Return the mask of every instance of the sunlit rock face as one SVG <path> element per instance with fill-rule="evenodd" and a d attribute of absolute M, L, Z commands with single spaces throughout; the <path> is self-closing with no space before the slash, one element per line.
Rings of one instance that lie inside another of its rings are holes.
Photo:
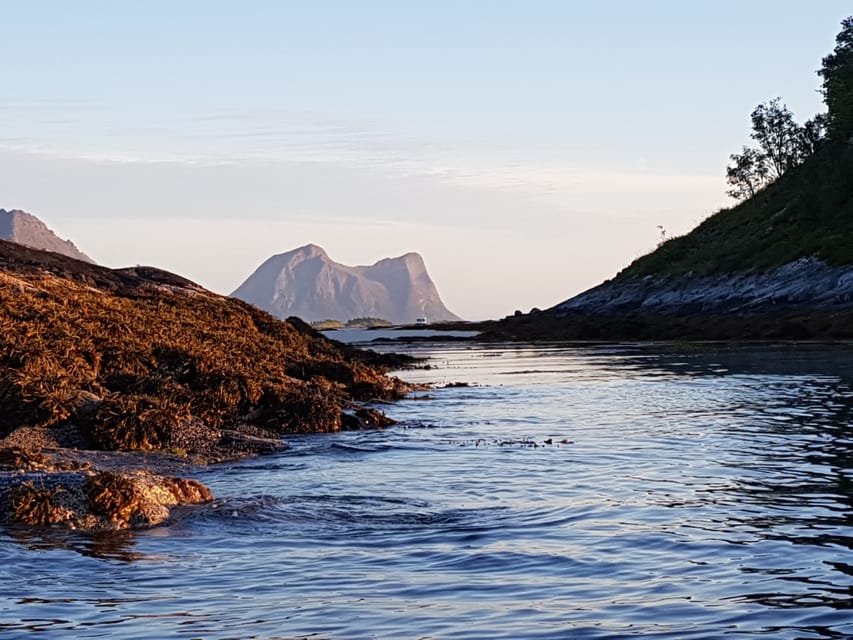
<path fill-rule="evenodd" d="M 25 525 L 40 527 L 56 527 L 75 530 L 94 531 L 149 528 L 164 524 L 172 517 L 174 508 L 186 505 L 200 504 L 212 501 L 212 494 L 206 486 L 195 480 L 163 476 L 140 470 L 128 470 L 123 472 L 93 471 L 87 469 L 61 470 L 48 464 L 35 471 L 19 470 L 16 474 L 0 473 L 0 524 Z M 28 462 L 38 455 L 30 453 Z"/>
<path fill-rule="evenodd" d="M 321 247 L 310 244 L 295 250 L 273 256 L 264 263 L 231 295 L 257 306 L 281 318 L 297 316 L 309 322 L 329 319 L 344 320 L 367 317 L 383 318 L 396 324 L 413 323 L 419 318 L 427 318 L 430 322 L 460 319 L 445 307 L 420 255 L 416 253 L 408 253 L 400 257 L 383 259 L 370 266 L 347 266 L 333 261 Z"/>
<path fill-rule="evenodd" d="M 38 249 L 59 253 L 86 262 L 95 263 L 90 257 L 83 253 L 69 240 L 64 240 L 60 238 L 35 216 L 20 210 L 10 210 L 0 209 L 0 238 Z"/>
<path fill-rule="evenodd" d="M 853 309 L 853 267 L 832 267 L 814 258 L 803 258 L 765 272 L 723 274 L 715 276 L 697 276 L 690 273 L 676 276 L 663 275 L 618 279 L 606 282 L 556 306 L 552 311 L 608 314 L 637 311 L 672 314 L 805 311 L 816 310 L 827 312 Z"/>

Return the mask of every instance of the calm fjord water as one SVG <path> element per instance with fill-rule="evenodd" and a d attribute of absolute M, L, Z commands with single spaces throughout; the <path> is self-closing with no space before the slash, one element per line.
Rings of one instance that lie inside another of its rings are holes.
<path fill-rule="evenodd" d="M 4 530 L 0 549 L 0 637 L 5 638 L 527 638 L 853 638 L 853 347 L 710 347 L 659 345 L 607 347 L 421 346 L 408 349 L 432 358 L 433 368 L 402 373 L 413 381 L 473 383 L 419 394 L 386 410 L 402 423 L 388 430 L 293 438 L 287 453 L 206 470 L 196 475 L 218 496 L 216 507 L 194 510 L 171 527 L 125 536 L 90 537 Z"/>

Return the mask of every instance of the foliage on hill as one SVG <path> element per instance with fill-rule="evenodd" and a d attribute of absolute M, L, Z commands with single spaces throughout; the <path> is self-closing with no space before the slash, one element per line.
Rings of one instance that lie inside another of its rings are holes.
<path fill-rule="evenodd" d="M 361 317 L 357 318 L 353 318 L 346 322 L 345 326 L 349 328 L 362 328 L 385 327 L 389 327 L 393 326 L 391 322 L 382 318 L 374 317 Z"/>
<path fill-rule="evenodd" d="M 749 198 L 734 208 L 722 210 L 706 220 L 689 234 L 663 243 L 651 254 L 641 257 L 620 273 L 618 277 L 624 277 L 695 272 L 701 275 L 740 271 L 765 270 L 807 256 L 815 256 L 832 265 L 853 264 L 853 144 L 853 25 L 853 16 L 844 20 L 833 52 L 824 58 L 819 74 L 823 79 L 823 92 L 828 111 L 801 127 L 794 122 L 792 115 L 777 99 L 756 108 L 752 115 L 754 139 L 760 143 L 757 150 L 745 148 L 742 154 L 732 155 L 735 165 L 728 168 L 729 183 L 735 186 L 730 195 Z M 822 131 L 826 124 L 829 138 L 824 139 Z"/>
<path fill-rule="evenodd" d="M 180 277 L 151 268 L 112 270 L 5 242 L 0 243 L 0 437 L 22 426 L 50 429 L 78 426 L 89 445 L 99 449 L 166 450 L 208 453 L 227 448 L 237 440 L 282 433 L 326 431 L 361 425 L 363 420 L 353 420 L 354 401 L 397 398 L 405 389 L 404 383 L 383 374 L 403 361 L 352 348 L 326 339 L 296 318 L 283 322 L 242 301 L 213 294 Z"/>
<path fill-rule="evenodd" d="M 751 116 L 753 128 L 751 138 L 759 144 L 757 148 L 743 147 L 742 153 L 730 155 L 733 164 L 727 167 L 727 182 L 732 188 L 726 193 L 737 200 L 755 196 L 759 190 L 774 182 L 790 170 L 806 161 L 826 140 L 826 114 L 819 114 L 801 126 L 796 122 L 793 114 L 778 97 L 756 107 Z"/>
<path fill-rule="evenodd" d="M 382 318 L 372 317 L 360 317 L 348 320 L 345 323 L 338 320 L 329 319 L 311 322 L 311 327 L 319 331 L 335 330 L 345 328 L 373 328 L 390 327 L 394 324 Z"/>
<path fill-rule="evenodd" d="M 828 109 L 828 123 L 830 135 L 833 139 L 843 142 L 853 135 L 853 15 L 842 21 L 842 29 L 836 37 L 836 46 L 833 52 L 822 59 L 822 66 L 818 73 L 823 79 L 822 89 Z"/>
<path fill-rule="evenodd" d="M 815 256 L 832 265 L 853 264 L 853 147 L 842 143 L 826 145 L 800 166 L 790 169 L 785 175 L 750 199 L 732 208 L 723 210 L 707 219 L 689 234 L 666 241 L 655 251 L 638 259 L 620 273 L 618 277 L 644 276 L 651 274 L 682 274 L 692 272 L 703 275 L 740 271 L 765 270 L 805 256 Z"/>

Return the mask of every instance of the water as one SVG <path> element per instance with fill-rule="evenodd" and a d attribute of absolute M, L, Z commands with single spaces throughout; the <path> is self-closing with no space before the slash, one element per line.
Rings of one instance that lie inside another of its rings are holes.
<path fill-rule="evenodd" d="M 359 328 L 344 328 L 340 329 L 321 331 L 326 336 L 337 341 L 354 344 L 368 344 L 375 341 L 398 340 L 412 338 L 421 340 L 426 338 L 445 337 L 470 338 L 478 335 L 480 331 L 452 330 L 441 330 L 420 328 L 416 329 L 382 328 L 367 329 Z"/>
<path fill-rule="evenodd" d="M 403 373 L 411 380 L 471 384 L 429 391 L 386 409 L 402 423 L 385 431 L 297 437 L 287 453 L 206 470 L 198 475 L 218 496 L 215 508 L 196 509 L 170 527 L 124 536 L 91 537 L 59 533 L 36 535 L 14 530 L 0 533 L 0 638 L 329 638 L 853 638 L 853 389 L 850 347 L 486 347 L 422 345 L 409 350 L 433 358 L 433 368 Z"/>

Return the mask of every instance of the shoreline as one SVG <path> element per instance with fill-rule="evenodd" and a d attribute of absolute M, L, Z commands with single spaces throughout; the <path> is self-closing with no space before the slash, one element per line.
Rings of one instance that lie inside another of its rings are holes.
<path fill-rule="evenodd" d="M 776 313 L 747 313 L 668 314 L 631 311 L 607 313 L 573 312 L 567 313 L 539 312 L 468 324 L 467 329 L 481 332 L 473 339 L 459 339 L 483 342 L 523 342 L 582 341 L 611 342 L 632 341 L 805 341 L 853 341 L 853 310 L 825 312 L 812 310 L 798 311 L 790 309 Z M 457 330 L 459 325 L 452 324 L 431 327 L 442 330 Z"/>
<path fill-rule="evenodd" d="M 393 422 L 370 404 L 398 399 L 416 388 L 387 373 L 417 364 L 412 357 L 368 351 L 329 340 L 295 317 L 282 321 L 244 302 L 210 292 L 183 277 L 150 267 L 111 269 L 0 240 L 0 416 L 0 522 L 94 530 L 151 527 L 165 522 L 174 507 L 211 501 L 210 491 L 198 482 L 181 477 L 197 467 L 286 449 L 283 435 L 377 428 Z"/>
<path fill-rule="evenodd" d="M 283 436 L 273 438 L 253 437 L 253 449 L 218 451 L 212 456 L 180 454 L 168 451 L 109 451 L 69 446 L 44 446 L 49 436 L 41 430 L 24 427 L 0 439 L 0 525 L 24 525 L 32 527 L 97 532 L 152 528 L 169 524 L 183 507 L 213 503 L 215 498 L 207 486 L 191 477 L 198 470 L 248 459 L 257 458 L 288 450 L 290 446 Z M 349 414 L 341 431 L 380 430 L 396 422 L 377 409 L 362 407 Z M 412 390 L 424 388 L 423 385 L 410 385 Z M 68 443 L 77 446 L 79 440 Z"/>

